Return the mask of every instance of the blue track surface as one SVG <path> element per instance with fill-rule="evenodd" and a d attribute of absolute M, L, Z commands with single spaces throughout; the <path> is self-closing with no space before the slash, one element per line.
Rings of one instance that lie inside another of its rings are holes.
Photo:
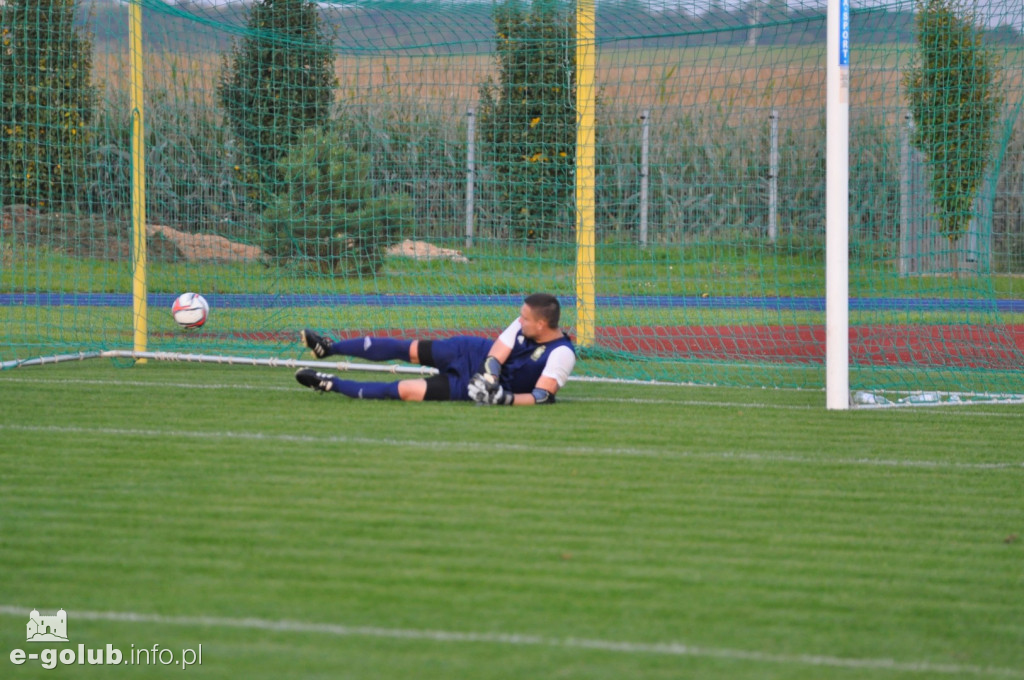
<path fill-rule="evenodd" d="M 341 306 L 509 306 L 516 307 L 521 303 L 522 295 L 483 295 L 299 294 L 277 295 L 255 294 L 207 294 L 210 305 L 219 308 L 275 308 Z M 825 311 L 824 297 L 731 297 L 669 296 L 598 296 L 595 304 L 600 308 L 686 308 L 719 309 L 750 308 L 795 311 Z M 850 310 L 960 311 L 1024 313 L 1024 300 L 954 300 L 930 298 L 850 298 Z M 133 304 L 131 294 L 95 293 L 0 293 L 0 306 L 34 306 L 129 307 Z M 172 294 L 152 294 L 147 297 L 149 307 L 169 307 L 176 296 Z M 575 297 L 561 297 L 563 305 L 575 306 Z"/>

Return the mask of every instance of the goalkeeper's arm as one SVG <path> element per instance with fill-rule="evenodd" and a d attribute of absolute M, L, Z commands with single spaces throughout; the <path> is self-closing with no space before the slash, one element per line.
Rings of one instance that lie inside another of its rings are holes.
<path fill-rule="evenodd" d="M 480 404 L 499 405 L 517 405 L 521 406 L 551 404 L 555 402 L 555 393 L 558 389 L 558 383 L 552 378 L 544 376 L 539 379 L 536 387 L 529 393 L 512 394 L 499 385 L 492 391 L 486 390 L 482 384 L 474 382 L 469 389 L 470 398 Z M 479 380 L 483 380 L 482 375 L 478 374 Z"/>
<path fill-rule="evenodd" d="M 510 355 L 520 326 L 518 320 L 510 325 L 495 341 L 492 345 L 484 364 L 480 367 L 478 375 L 482 377 L 485 382 L 481 383 L 492 397 L 499 387 L 502 367 Z"/>
<path fill-rule="evenodd" d="M 511 325 L 496 339 L 488 353 L 488 357 L 483 368 L 485 373 L 496 369 L 499 375 L 501 367 L 508 359 L 512 351 L 516 336 L 520 327 L 517 321 Z"/>

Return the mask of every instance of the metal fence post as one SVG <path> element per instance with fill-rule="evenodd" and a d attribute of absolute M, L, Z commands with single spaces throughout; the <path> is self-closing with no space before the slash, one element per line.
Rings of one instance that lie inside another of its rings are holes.
<path fill-rule="evenodd" d="M 900 130 L 900 209 L 898 270 L 901 277 L 910 274 L 912 269 L 911 236 L 911 207 L 910 184 L 910 131 L 912 124 L 912 116 L 908 111 L 904 116 L 904 123 Z"/>
<path fill-rule="evenodd" d="M 471 108 L 467 110 L 467 148 L 466 171 L 466 200 L 465 245 L 467 249 L 473 247 L 474 225 L 474 193 L 476 173 L 475 168 L 475 110 Z"/>
<path fill-rule="evenodd" d="M 770 114 L 770 144 L 769 167 L 769 200 L 768 233 L 769 243 L 776 244 L 778 232 L 777 220 L 778 196 L 779 155 L 778 136 L 778 122 L 779 116 L 778 111 L 773 109 Z"/>
<path fill-rule="evenodd" d="M 645 109 L 641 112 L 642 135 L 640 178 L 639 234 L 640 246 L 646 246 L 648 242 L 649 165 L 649 127 L 650 111 Z"/>

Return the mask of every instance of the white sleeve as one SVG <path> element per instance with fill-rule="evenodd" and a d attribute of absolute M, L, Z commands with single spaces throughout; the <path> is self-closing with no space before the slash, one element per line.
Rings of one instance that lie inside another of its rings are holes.
<path fill-rule="evenodd" d="M 564 386 L 575 365 L 576 358 L 575 353 L 568 347 L 562 346 L 553 350 L 548 357 L 542 376 L 551 378 L 555 380 L 560 388 Z"/>
<path fill-rule="evenodd" d="M 521 323 L 517 317 L 499 336 L 498 339 L 509 348 L 515 348 L 516 338 L 521 329 Z"/>

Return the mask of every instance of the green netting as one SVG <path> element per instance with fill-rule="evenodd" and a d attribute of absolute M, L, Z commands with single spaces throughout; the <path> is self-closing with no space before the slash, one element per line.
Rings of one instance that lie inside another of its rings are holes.
<path fill-rule="evenodd" d="M 561 296 L 570 333 L 577 327 L 577 77 L 576 6 L 562 2 L 328 2 L 175 3 L 141 0 L 145 138 L 147 349 L 269 357 L 300 357 L 296 331 L 307 326 L 337 334 L 381 333 L 436 337 L 462 332 L 492 334 L 512 319 L 524 294 L 543 289 Z M 798 2 L 648 4 L 631 1 L 597 3 L 594 75 L 596 84 L 594 222 L 596 244 L 594 341 L 580 354 L 582 375 L 724 384 L 820 388 L 824 384 L 826 7 Z M 1024 393 L 1024 122 L 1021 118 L 1024 8 L 1020 0 L 972 5 L 930 1 L 853 3 L 851 16 L 849 197 L 851 389 Z M 6 364 L 42 354 L 133 348 L 132 125 L 129 4 L 64 0 L 6 0 L 0 10 L 0 355 Z M 171 300 L 184 290 L 202 292 L 212 304 L 211 320 L 200 331 L 182 332 L 169 316 Z"/>

